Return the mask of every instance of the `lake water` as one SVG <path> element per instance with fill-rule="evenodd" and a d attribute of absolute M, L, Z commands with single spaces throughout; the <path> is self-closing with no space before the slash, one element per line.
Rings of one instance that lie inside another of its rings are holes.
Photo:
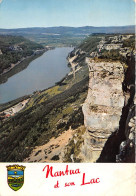
<path fill-rule="evenodd" d="M 42 90 L 52 86 L 57 82 L 60 80 L 70 71 L 67 65 L 68 64 L 67 59 L 68 53 L 72 51 L 74 49 L 71 47 L 66 47 L 64 48 L 56 48 L 52 50 L 50 50 L 46 52 L 41 56 L 35 60 L 31 62 L 27 68 L 15 75 L 9 78 L 7 82 L 3 84 L 0 85 L 0 103 L 5 103 L 9 101 L 13 100 L 22 96 L 30 94 L 37 90 Z"/>

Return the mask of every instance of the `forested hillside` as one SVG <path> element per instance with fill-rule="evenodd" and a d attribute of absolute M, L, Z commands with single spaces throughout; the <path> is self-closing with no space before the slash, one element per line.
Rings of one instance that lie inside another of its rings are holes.
<path fill-rule="evenodd" d="M 21 36 L 2 35 L 0 35 L 0 36 L 0 74 L 2 74 L 5 70 L 5 72 L 9 70 L 10 68 L 14 67 L 14 65 L 22 61 L 27 57 L 33 55 L 35 50 L 40 50 L 44 48 L 42 45 L 36 43 L 24 38 Z"/>

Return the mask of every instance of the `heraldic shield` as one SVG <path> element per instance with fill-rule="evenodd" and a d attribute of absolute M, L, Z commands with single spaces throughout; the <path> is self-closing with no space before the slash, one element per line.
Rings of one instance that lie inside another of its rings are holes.
<path fill-rule="evenodd" d="M 7 166 L 8 183 L 9 187 L 15 191 L 19 190 L 23 185 L 24 183 L 24 172 L 25 168 L 26 167 L 17 165 L 13 165 L 11 166 Z"/>

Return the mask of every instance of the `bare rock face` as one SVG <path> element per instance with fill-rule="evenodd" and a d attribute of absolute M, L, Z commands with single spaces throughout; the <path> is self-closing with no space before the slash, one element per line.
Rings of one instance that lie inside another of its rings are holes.
<path fill-rule="evenodd" d="M 125 99 L 123 93 L 122 87 L 122 83 L 124 79 L 124 71 L 122 63 L 118 62 L 97 61 L 87 58 L 86 57 L 86 62 L 89 68 L 89 84 L 88 95 L 86 100 L 82 108 L 84 116 L 84 123 L 86 128 L 86 132 L 84 136 L 84 144 L 82 148 L 82 152 L 85 158 L 85 161 L 90 162 L 96 162 L 99 157 L 104 146 L 106 142 L 111 134 L 119 129 L 119 124 Z"/>

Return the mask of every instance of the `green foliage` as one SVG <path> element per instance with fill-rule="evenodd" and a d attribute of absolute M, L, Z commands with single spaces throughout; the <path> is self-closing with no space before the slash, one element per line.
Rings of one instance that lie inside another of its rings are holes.
<path fill-rule="evenodd" d="M 79 162 L 81 161 L 79 157 L 81 151 L 81 147 L 84 141 L 83 136 L 84 132 L 85 134 L 85 130 L 86 130 L 84 126 L 80 126 L 76 131 L 73 138 L 71 139 L 69 143 L 66 147 L 66 150 L 64 158 L 64 162 L 72 162 L 71 157 L 72 153 L 73 155 L 74 162 Z"/>
<path fill-rule="evenodd" d="M 133 49 L 135 48 L 135 36 L 131 36 L 130 38 L 123 41 L 123 47 L 129 47 Z"/>
<path fill-rule="evenodd" d="M 115 60 L 119 59 L 120 53 L 119 55 L 119 50 L 115 50 L 111 49 L 113 50 L 104 50 L 100 53 L 103 53 L 101 54 L 101 58 L 110 59 Z"/>
<path fill-rule="evenodd" d="M 25 58 L 34 54 L 34 50 L 39 49 L 44 49 L 42 48 L 44 47 L 39 44 L 33 42 L 24 38 L 21 36 L 8 36 L 0 35 L 0 49 L 2 53 L 1 55 L 0 53 L 0 72 L 1 74 L 4 70 L 5 69 L 9 69 L 11 66 L 11 64 L 15 64 L 20 61 L 24 58 Z"/>
<path fill-rule="evenodd" d="M 43 46 L 58 47 L 65 47 L 76 46 L 81 43 L 81 41 L 86 37 L 83 35 L 78 36 L 76 35 L 43 35 L 40 34 L 36 35 L 31 35 L 25 36 L 29 39 L 43 45 Z"/>
<path fill-rule="evenodd" d="M 92 36 L 90 36 L 84 40 L 81 44 L 80 46 L 79 44 L 79 48 L 87 53 L 90 53 L 96 50 L 97 48 L 98 43 L 101 39 L 100 36 L 90 35 Z"/>
<path fill-rule="evenodd" d="M 113 50 L 102 50 L 100 55 L 99 59 L 105 59 L 106 60 L 107 58 L 108 61 L 112 60 L 116 60 L 114 61 L 118 60 L 124 62 L 126 61 L 126 58 L 121 55 L 120 56 L 119 50 L 117 50 L 111 49 Z"/>

